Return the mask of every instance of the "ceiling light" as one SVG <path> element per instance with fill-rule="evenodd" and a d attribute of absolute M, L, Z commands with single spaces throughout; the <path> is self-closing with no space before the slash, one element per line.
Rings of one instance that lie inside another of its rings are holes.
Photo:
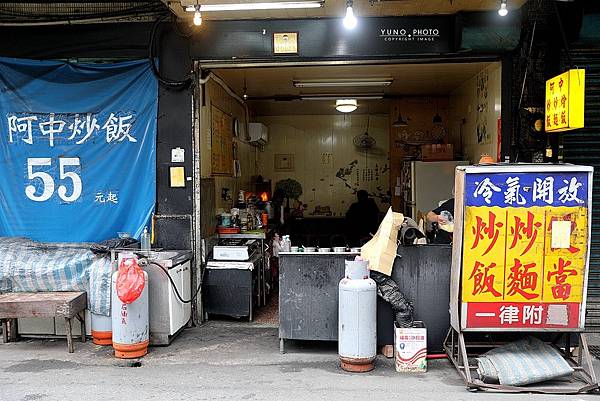
<path fill-rule="evenodd" d="M 246 77 L 244 74 L 244 83 L 242 99 L 247 100 L 249 96 L 248 96 L 247 92 L 246 81 Z"/>
<path fill-rule="evenodd" d="M 357 100 L 355 99 L 339 99 L 335 101 L 337 102 L 335 107 L 337 111 L 344 113 L 349 113 L 355 111 L 357 108 Z"/>
<path fill-rule="evenodd" d="M 194 5 L 189 5 L 185 6 L 185 11 L 188 12 L 195 12 L 196 10 L 196 6 Z"/>
<path fill-rule="evenodd" d="M 311 80 L 293 80 L 293 86 L 299 88 L 307 88 L 330 87 L 356 87 L 385 86 L 389 86 L 393 82 L 393 78 L 367 78 L 363 79 L 333 79 Z"/>
<path fill-rule="evenodd" d="M 498 14 L 503 17 L 507 15 L 508 13 L 507 4 L 507 0 L 501 0 L 500 9 L 499 7 Z"/>
<path fill-rule="evenodd" d="M 202 24 L 202 17 L 200 11 L 195 11 L 193 21 L 194 25 L 199 26 Z"/>
<path fill-rule="evenodd" d="M 300 95 L 300 100 L 315 101 L 336 100 L 340 99 L 340 94 L 311 94 L 309 95 Z M 345 94 L 342 96 L 352 96 L 353 99 L 370 100 L 378 100 L 384 98 L 384 94 L 372 93 L 374 94 Z"/>
<path fill-rule="evenodd" d="M 347 8 L 346 9 L 346 14 L 343 20 L 343 24 L 345 28 L 350 30 L 355 28 L 357 25 L 357 20 L 353 12 L 353 2 L 352 0 L 348 0 L 346 4 Z"/>
<path fill-rule="evenodd" d="M 307 0 L 305 1 L 273 2 L 249 3 L 232 3 L 210 4 L 204 4 L 200 5 L 200 12 L 226 11 L 243 11 L 262 10 L 285 9 L 295 9 L 318 8 L 323 7 L 323 0 Z M 195 9 L 185 6 L 186 11 L 195 11 Z"/>

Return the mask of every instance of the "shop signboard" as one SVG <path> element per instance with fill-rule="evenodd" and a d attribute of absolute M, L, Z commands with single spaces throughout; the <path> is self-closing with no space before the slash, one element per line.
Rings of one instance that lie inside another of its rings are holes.
<path fill-rule="evenodd" d="M 455 233 L 453 269 L 454 291 L 460 305 L 454 308 L 452 321 L 455 330 L 459 320 L 462 331 L 532 331 L 549 330 L 560 331 L 579 330 L 584 329 L 589 250 L 592 182 L 592 168 L 577 166 L 548 166 L 514 165 L 490 167 L 458 167 L 456 178 L 456 204 L 458 220 L 464 222 Z M 456 315 L 460 309 L 460 320 Z"/>
<path fill-rule="evenodd" d="M 138 238 L 154 211 L 156 188 L 156 133 L 158 86 L 147 61 L 110 64 L 91 64 L 79 65 L 60 62 L 0 58 L 0 168 L 0 236 L 23 236 L 37 241 L 58 242 L 96 242 L 116 237 L 118 232 L 127 232 Z"/>
<path fill-rule="evenodd" d="M 459 46 L 458 25 L 452 15 L 440 15 L 438 16 L 417 16 L 361 18 L 356 29 L 351 30 L 345 29 L 340 18 L 281 20 L 260 21 L 256 20 L 213 21 L 202 29 L 202 40 L 194 40 L 190 49 L 193 57 L 203 62 L 251 60 L 267 60 L 275 56 L 279 58 L 289 57 L 294 59 L 365 58 L 405 57 L 409 55 L 439 55 L 456 51 Z"/>
<path fill-rule="evenodd" d="M 585 69 L 572 69 L 546 81 L 545 112 L 545 128 L 546 132 L 557 132 L 571 130 L 584 127 L 585 91 Z"/>

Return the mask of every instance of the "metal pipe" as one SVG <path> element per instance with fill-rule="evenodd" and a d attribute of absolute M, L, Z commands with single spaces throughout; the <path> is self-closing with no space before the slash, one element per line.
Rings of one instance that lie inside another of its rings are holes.
<path fill-rule="evenodd" d="M 152 17 L 139 17 L 126 19 L 122 17 L 110 17 L 108 18 L 92 18 L 68 20 L 33 22 L 0 22 L 0 26 L 13 27 L 53 26 L 86 24 L 101 23 L 119 23 L 142 22 L 148 22 L 152 21 Z"/>
<path fill-rule="evenodd" d="M 427 354 L 427 359 L 429 360 L 446 359 L 448 358 L 448 355 L 444 353 L 442 354 Z"/>

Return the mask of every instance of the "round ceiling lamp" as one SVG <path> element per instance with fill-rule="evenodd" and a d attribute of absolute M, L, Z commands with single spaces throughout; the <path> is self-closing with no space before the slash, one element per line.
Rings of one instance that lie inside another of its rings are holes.
<path fill-rule="evenodd" d="M 353 1 L 351 0 L 347 0 L 346 7 L 346 14 L 343 20 L 343 24 L 346 29 L 350 30 L 354 29 L 357 25 L 357 19 L 354 15 L 353 10 Z"/>
<path fill-rule="evenodd" d="M 200 6 L 196 4 L 195 11 L 193 20 L 193 24 L 196 26 L 200 26 L 202 23 L 202 17 L 200 11 Z"/>
<path fill-rule="evenodd" d="M 500 9 L 499 7 L 498 14 L 503 17 L 504 17 L 508 15 L 507 2 L 507 0 L 501 0 Z"/>
<path fill-rule="evenodd" d="M 355 111 L 357 108 L 357 100 L 355 99 L 338 99 L 335 106 L 336 110 L 343 113 L 349 113 Z"/>

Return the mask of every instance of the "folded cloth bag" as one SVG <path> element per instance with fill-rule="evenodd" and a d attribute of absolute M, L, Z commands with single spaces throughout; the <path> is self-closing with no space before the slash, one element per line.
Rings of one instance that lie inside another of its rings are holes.
<path fill-rule="evenodd" d="M 572 374 L 574 370 L 564 358 L 557 349 L 534 337 L 529 336 L 522 339 L 491 350 L 480 357 L 476 358 L 478 367 L 477 371 L 481 380 L 487 383 L 498 383 L 502 385 L 521 386 L 558 378 Z"/>

